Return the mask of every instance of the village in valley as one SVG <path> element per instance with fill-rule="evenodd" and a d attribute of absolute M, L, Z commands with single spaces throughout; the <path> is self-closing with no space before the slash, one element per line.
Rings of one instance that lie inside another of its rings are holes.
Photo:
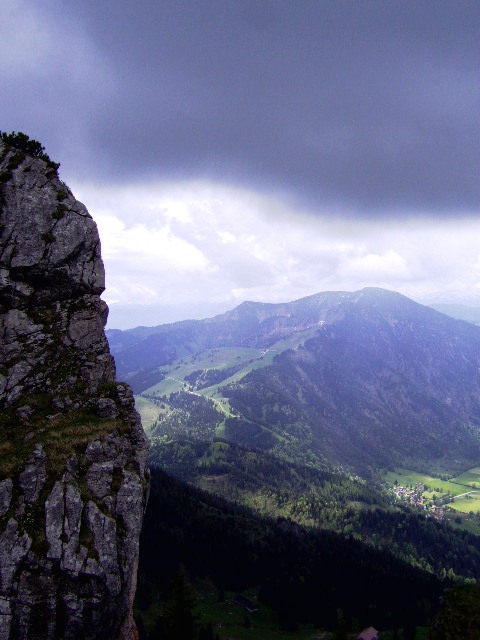
<path fill-rule="evenodd" d="M 476 528 L 480 528 L 480 468 L 475 468 L 467 471 L 457 477 L 448 479 L 436 478 L 404 469 L 386 473 L 385 480 L 396 504 L 402 504 L 423 512 L 426 516 L 441 521 L 452 521 L 458 524 L 465 524 L 469 523 Z"/>
<path fill-rule="evenodd" d="M 453 501 L 453 497 L 449 494 L 444 495 L 440 499 L 436 498 L 429 499 L 424 495 L 425 487 L 422 483 L 418 483 L 412 488 L 408 488 L 407 486 L 397 485 L 394 487 L 393 492 L 398 500 L 410 506 L 426 512 L 432 517 L 438 520 L 443 520 L 445 517 L 445 503 Z"/>

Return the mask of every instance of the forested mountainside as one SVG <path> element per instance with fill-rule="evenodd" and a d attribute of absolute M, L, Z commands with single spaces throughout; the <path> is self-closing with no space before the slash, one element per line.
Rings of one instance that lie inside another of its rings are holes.
<path fill-rule="evenodd" d="M 197 489 L 174 479 L 158 469 L 153 469 L 150 498 L 142 534 L 136 612 L 141 640 L 176 637 L 203 640 L 234 638 L 306 640 L 356 638 L 361 629 L 373 625 L 385 640 L 425 638 L 432 640 L 458 639 L 477 640 L 480 627 L 480 586 L 459 585 L 449 577 L 440 579 L 429 572 L 400 561 L 390 549 L 378 550 L 351 537 L 300 526 L 285 518 L 262 518 L 252 510 Z M 428 543 L 434 554 L 442 544 L 449 544 L 441 535 L 429 537 Z M 469 553 L 466 547 L 453 551 L 459 554 Z"/>
<path fill-rule="evenodd" d="M 476 581 L 480 573 L 480 537 L 462 528 L 451 518 L 434 519 L 431 513 L 411 509 L 396 500 L 391 492 L 382 488 L 378 482 L 367 481 L 338 469 L 291 462 L 269 453 L 220 440 L 208 444 L 185 437 L 159 443 L 154 440 L 150 458 L 153 467 L 166 469 L 170 474 L 234 504 L 242 504 L 262 515 L 271 518 L 282 518 L 303 527 L 334 531 L 372 545 L 378 549 L 387 550 L 407 562 L 439 576 L 456 576 L 461 580 Z"/>
<path fill-rule="evenodd" d="M 202 321 L 188 321 L 158 327 L 107 332 L 119 370 L 137 393 L 156 400 L 181 390 L 213 399 L 220 413 L 215 432 L 228 440 L 270 450 L 281 449 L 283 454 L 300 449 L 315 458 L 350 467 L 363 476 L 372 468 L 397 465 L 444 468 L 452 470 L 474 466 L 480 458 L 480 328 L 446 316 L 395 293 L 378 289 L 367 289 L 354 293 L 327 292 L 286 304 L 244 303 L 229 313 Z"/>
<path fill-rule="evenodd" d="M 354 631 L 373 624 L 380 629 L 412 629 L 417 625 L 427 625 L 438 611 L 441 595 L 448 582 L 442 582 L 431 574 L 401 561 L 388 551 L 379 551 L 352 538 L 316 529 L 305 529 L 284 518 L 272 519 L 261 518 L 249 510 L 183 484 L 154 469 L 152 473 L 151 494 L 141 540 L 137 613 L 144 639 L 167 637 L 175 607 L 185 606 L 185 594 L 174 593 L 175 600 L 161 610 L 158 605 L 158 600 L 170 601 L 172 585 L 181 565 L 192 583 L 207 583 L 206 591 L 214 594 L 214 599 L 225 599 L 225 593 L 249 592 L 251 626 L 259 626 L 254 609 L 266 605 L 272 610 L 281 629 L 293 631 L 301 625 L 310 624 L 310 638 L 319 637 L 313 629 L 336 630 L 344 622 L 345 628 Z M 229 615 L 217 627 L 221 637 L 235 636 L 229 629 Z M 254 637 L 277 637 L 270 630 Z M 205 632 L 196 637 L 213 638 Z M 236 597 L 241 606 L 249 602 Z"/>

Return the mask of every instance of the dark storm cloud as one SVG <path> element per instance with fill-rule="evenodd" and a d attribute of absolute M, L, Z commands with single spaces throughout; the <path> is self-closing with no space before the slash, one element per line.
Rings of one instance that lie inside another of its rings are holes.
<path fill-rule="evenodd" d="M 104 62 L 103 82 L 114 87 L 105 93 L 98 77 L 87 89 L 64 91 L 67 108 L 61 113 L 62 130 L 81 129 L 85 152 L 66 159 L 66 165 L 82 176 L 121 181 L 146 177 L 215 179 L 288 194 L 313 210 L 331 204 L 372 216 L 406 209 L 441 215 L 477 211 L 480 199 L 480 86 L 480 3 L 457 0 L 368 1 L 238 0 L 188 0 L 92 2 L 85 0 L 69 7 L 69 23 L 87 36 Z M 57 79 L 56 90 L 41 108 L 58 112 L 62 93 Z M 55 16 L 65 25 L 65 6 L 58 2 Z M 87 156 L 96 162 L 85 163 Z"/>

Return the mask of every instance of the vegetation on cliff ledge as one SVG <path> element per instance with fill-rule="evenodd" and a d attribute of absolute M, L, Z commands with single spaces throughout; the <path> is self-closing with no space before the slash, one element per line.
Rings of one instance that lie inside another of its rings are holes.
<path fill-rule="evenodd" d="M 39 141 L 32 139 L 26 134 L 22 132 L 17 132 L 13 131 L 8 134 L 5 132 L 0 131 L 0 138 L 5 144 L 33 157 L 41 159 L 45 161 L 49 167 L 53 169 L 57 172 L 61 164 L 53 161 L 51 159 L 45 152 L 45 148 Z"/>

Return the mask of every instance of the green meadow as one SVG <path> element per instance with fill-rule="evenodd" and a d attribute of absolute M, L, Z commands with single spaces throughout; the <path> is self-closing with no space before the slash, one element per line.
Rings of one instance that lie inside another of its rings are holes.
<path fill-rule="evenodd" d="M 454 502 L 449 504 L 450 507 L 458 511 L 465 513 L 473 512 L 475 513 L 480 511 L 480 492 L 472 494 L 454 500 Z"/>
<path fill-rule="evenodd" d="M 148 434 L 154 422 L 158 417 L 158 416 L 161 411 L 160 407 L 152 401 L 142 396 L 135 396 L 135 406 L 141 417 L 142 424 L 145 431 Z"/>
<path fill-rule="evenodd" d="M 300 331 L 289 337 L 278 341 L 267 349 L 259 349 L 243 347 L 227 347 L 207 349 L 190 356 L 185 356 L 176 360 L 172 364 L 159 368 L 165 378 L 145 391 L 145 395 L 167 396 L 171 393 L 189 387 L 184 378 L 197 370 L 202 369 L 206 370 L 213 369 L 221 370 L 236 366 L 240 366 L 239 370 L 219 384 L 201 390 L 202 395 L 213 397 L 218 394 L 218 387 L 235 382 L 241 379 L 251 371 L 271 365 L 275 356 L 288 349 L 298 347 L 317 332 L 317 327 L 303 331 Z"/>
<path fill-rule="evenodd" d="M 253 368 L 253 363 L 263 358 L 261 349 L 225 347 L 227 348 L 209 349 L 191 356 L 185 356 L 175 361 L 170 365 L 161 367 L 160 371 L 164 374 L 165 378 L 145 391 L 145 394 L 158 396 L 169 395 L 173 392 L 182 390 L 187 385 L 184 378 L 197 370 L 223 369 L 237 365 L 243 365 L 241 371 L 231 378 L 236 378 L 240 372 L 240 378 Z M 210 395 L 215 392 L 213 388 L 219 385 L 202 390 L 202 395 Z M 222 384 L 227 383 L 223 380 Z"/>
<path fill-rule="evenodd" d="M 200 625 L 210 622 L 214 632 L 229 640 L 334 640 L 341 637 L 347 640 L 353 640 L 358 637 L 359 627 L 353 632 L 346 632 L 345 636 L 332 632 L 322 631 L 309 625 L 300 626 L 296 631 L 285 631 L 280 628 L 274 613 L 266 606 L 261 603 L 255 602 L 259 609 L 254 613 L 249 613 L 239 605 L 235 604 L 235 593 L 225 593 L 225 601 L 219 602 L 218 597 L 211 589 L 200 586 L 197 595 L 197 603 L 194 611 Z M 137 612 L 137 617 L 142 619 L 143 626 L 149 631 L 153 629 L 155 618 L 161 614 L 163 607 L 157 602 L 153 602 L 148 611 Z M 416 640 L 422 640 L 426 638 L 427 628 L 417 628 Z M 392 640 L 395 636 L 394 631 L 381 631 L 381 638 L 385 640 Z M 246 596 L 253 601 L 256 601 L 255 595 L 247 592 Z"/>
<path fill-rule="evenodd" d="M 474 489 L 480 489 L 480 467 L 476 467 L 469 470 L 458 476 L 451 481 L 453 482 L 457 482 L 460 484 L 468 486 Z"/>
<path fill-rule="evenodd" d="M 271 365 L 276 356 L 287 349 L 297 347 L 302 344 L 316 333 L 317 328 L 299 332 L 285 339 L 279 341 L 266 350 L 243 347 L 227 347 L 208 349 L 189 356 L 183 356 L 167 366 L 161 367 L 159 371 L 163 374 L 164 378 L 135 398 L 136 407 L 140 414 L 144 428 L 147 434 L 160 412 L 160 408 L 151 398 L 166 396 L 179 391 L 189 391 L 210 398 L 215 402 L 217 409 L 227 417 L 235 416 L 231 408 L 228 399 L 223 397 L 221 390 L 223 386 L 239 381 L 253 370 Z M 219 370 L 226 369 L 238 366 L 238 371 L 216 384 L 194 392 L 185 378 L 194 372 L 200 370 Z M 217 427 L 217 437 L 223 437 L 225 426 L 223 422 Z"/>

